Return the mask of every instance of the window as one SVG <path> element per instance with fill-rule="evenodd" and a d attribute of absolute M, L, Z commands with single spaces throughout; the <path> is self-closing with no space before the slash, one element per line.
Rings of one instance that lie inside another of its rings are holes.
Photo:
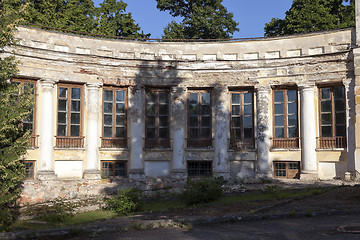
<path fill-rule="evenodd" d="M 279 89 L 273 91 L 273 107 L 274 115 L 273 113 L 274 125 L 273 123 L 274 129 L 273 148 L 280 148 L 285 149 L 298 148 L 299 146 L 298 130 L 297 95 L 297 90 L 293 89 Z"/>
<path fill-rule="evenodd" d="M 211 131 L 211 96 L 209 91 L 200 91 L 190 90 L 188 98 L 188 142 L 187 140 L 188 147 L 206 147 L 211 146 L 211 140 L 212 136 Z"/>
<path fill-rule="evenodd" d="M 276 178 L 288 178 L 292 179 L 296 178 L 300 178 L 300 162 L 274 162 L 274 174 Z"/>
<path fill-rule="evenodd" d="M 60 148 L 79 148 L 83 147 L 83 138 L 81 135 L 82 131 L 81 127 L 82 111 L 82 87 L 77 85 L 71 85 L 59 84 L 58 89 L 58 106 L 57 127 L 56 146 Z"/>
<path fill-rule="evenodd" d="M 28 92 L 34 96 L 33 103 L 34 101 L 33 107 L 29 115 L 25 118 L 23 120 L 22 124 L 24 129 L 30 131 L 30 139 L 29 139 L 31 148 L 32 147 L 37 147 L 37 137 L 39 137 L 35 134 L 36 106 L 36 82 L 31 80 L 19 79 L 14 79 L 13 78 L 12 83 L 18 85 L 20 94 L 26 92 Z"/>
<path fill-rule="evenodd" d="M 231 93 L 231 139 L 230 143 L 232 148 L 245 149 L 254 149 L 253 112 L 253 92 L 249 91 L 238 91 Z"/>
<path fill-rule="evenodd" d="M 212 176 L 212 161 L 187 161 L 188 176 L 197 177 L 201 177 Z"/>
<path fill-rule="evenodd" d="M 345 95 L 345 91 L 343 86 L 334 86 L 332 87 L 322 87 L 319 89 L 320 117 L 320 130 L 319 147 L 324 149 L 339 148 L 346 148 L 346 124 Z"/>
<path fill-rule="evenodd" d="M 126 177 L 127 175 L 127 165 L 126 161 L 101 161 L 101 174 L 102 178 L 107 178 L 122 177 Z"/>
<path fill-rule="evenodd" d="M 28 179 L 33 179 L 34 177 L 34 171 L 35 161 L 24 161 L 25 169 L 25 178 Z"/>
<path fill-rule="evenodd" d="M 168 90 L 156 90 L 152 89 L 147 91 L 146 96 L 146 137 L 145 146 L 149 148 L 156 147 L 163 147 L 167 148 L 170 147 L 169 134 L 169 94 Z"/>
<path fill-rule="evenodd" d="M 103 103 L 103 128 L 102 147 L 106 148 L 127 147 L 127 115 L 126 117 L 127 109 L 127 90 L 113 87 L 108 87 L 104 88 Z"/>

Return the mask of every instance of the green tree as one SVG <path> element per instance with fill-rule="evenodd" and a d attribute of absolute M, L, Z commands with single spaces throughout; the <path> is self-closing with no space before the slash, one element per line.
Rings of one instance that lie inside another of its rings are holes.
<path fill-rule="evenodd" d="M 227 10 L 222 4 L 223 0 L 157 0 L 157 8 L 161 11 L 169 11 L 173 17 L 181 17 L 184 19 L 179 23 L 172 21 L 164 28 L 163 38 L 170 39 L 227 39 L 231 37 L 235 31 L 240 31 L 237 27 L 238 23 L 233 20 L 233 14 L 227 11 Z"/>
<path fill-rule="evenodd" d="M 18 5 L 14 9 L 14 0 L 2 0 L 0 3 L 0 97 L 0 188 L 0 231 L 4 229 L 12 220 L 10 208 L 15 202 L 21 191 L 20 186 L 24 176 L 24 165 L 20 159 L 21 156 L 26 153 L 28 142 L 29 132 L 25 130 L 21 127 L 22 120 L 30 113 L 31 107 L 31 100 L 27 94 L 18 95 L 15 91 L 16 87 L 10 84 L 10 79 L 17 73 L 16 60 L 9 51 L 8 47 L 15 44 L 13 33 L 20 19 L 21 14 L 24 10 L 25 5 Z"/>
<path fill-rule="evenodd" d="M 284 19 L 273 18 L 270 22 L 265 24 L 265 36 L 274 36 L 295 34 L 312 32 L 316 31 L 342 28 L 355 26 L 355 0 L 294 0 L 291 8 L 287 11 Z"/>
<path fill-rule="evenodd" d="M 100 4 L 100 7 L 96 9 L 97 22 L 98 26 L 96 32 L 101 34 L 114 36 L 143 38 L 150 37 L 150 34 L 144 34 L 141 30 L 141 34 L 139 25 L 135 23 L 134 19 L 132 17 L 131 13 L 126 13 L 127 4 L 122 1 L 123 0 L 118 1 L 114 0 L 104 0 L 104 2 Z"/>

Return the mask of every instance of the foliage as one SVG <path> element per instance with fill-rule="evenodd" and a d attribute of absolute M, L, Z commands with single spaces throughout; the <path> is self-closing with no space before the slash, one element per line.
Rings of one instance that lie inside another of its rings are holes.
<path fill-rule="evenodd" d="M 143 38 L 151 36 L 148 34 L 140 33 L 140 28 L 138 24 L 136 24 L 130 13 L 126 13 L 126 6 L 128 5 L 121 0 L 104 0 L 99 7 L 95 7 L 93 0 L 12 0 L 13 2 L 12 6 L 15 7 L 24 4 L 29 4 L 27 13 L 24 17 L 24 24 L 35 24 L 48 27 L 53 27 L 67 30 L 106 35 L 126 37 L 139 37 Z"/>
<path fill-rule="evenodd" d="M 325 30 L 349 27 L 355 26 L 355 0 L 294 0 L 291 8 L 287 11 L 284 19 L 273 18 L 270 22 L 265 24 L 265 36 L 272 36 L 296 34 Z M 344 2 L 349 4 L 345 5 L 344 6 Z"/>
<path fill-rule="evenodd" d="M 220 199 L 223 191 L 222 186 L 225 182 L 221 176 L 217 178 L 204 178 L 196 179 L 188 178 L 186 184 L 185 189 L 181 195 L 181 198 L 184 203 L 189 206 L 198 204 L 207 203 Z"/>
<path fill-rule="evenodd" d="M 20 186 L 24 176 L 24 165 L 19 158 L 27 151 L 29 132 L 23 129 L 21 126 L 22 119 L 26 117 L 30 112 L 31 106 L 31 100 L 27 94 L 15 95 L 16 88 L 10 85 L 9 81 L 17 72 L 16 63 L 15 59 L 10 53 L 8 47 L 15 44 L 13 32 L 20 20 L 21 16 L 25 9 L 25 5 L 13 6 L 14 0 L 2 0 L 0 3 L 0 91 L 0 180 L 0 231 L 5 229 L 12 221 L 13 217 L 11 214 L 10 207 L 13 206 L 21 191 Z"/>
<path fill-rule="evenodd" d="M 42 215 L 40 219 L 47 222 L 52 223 L 63 223 L 68 221 L 72 218 L 74 217 L 74 208 L 72 204 L 68 202 L 66 202 L 61 199 L 56 199 L 58 200 L 51 201 L 50 204 L 42 208 Z"/>
<path fill-rule="evenodd" d="M 112 198 L 108 199 L 107 202 L 107 209 L 111 210 L 121 215 L 127 215 L 130 213 L 141 209 L 143 205 L 143 198 L 141 190 L 140 190 L 136 188 L 130 188 L 128 189 L 121 189 L 119 193 Z"/>
<path fill-rule="evenodd" d="M 96 9 L 96 14 L 98 27 L 95 32 L 106 35 L 126 37 L 131 36 L 138 38 L 143 38 L 150 37 L 150 34 L 144 34 L 143 32 L 139 33 L 140 29 L 139 25 L 135 23 L 134 19 L 132 17 L 131 13 L 125 13 L 127 4 L 122 1 L 110 0 L 104 0 L 104 2 L 100 4 L 100 7 Z"/>
<path fill-rule="evenodd" d="M 227 10 L 222 4 L 222 0 L 157 0 L 157 8 L 161 11 L 168 11 L 174 17 L 183 17 L 181 24 L 174 21 L 170 22 L 164 29 L 163 38 L 170 39 L 229 39 L 235 31 L 240 31 L 237 27 L 238 23 L 233 20 L 233 14 L 227 11 Z"/>

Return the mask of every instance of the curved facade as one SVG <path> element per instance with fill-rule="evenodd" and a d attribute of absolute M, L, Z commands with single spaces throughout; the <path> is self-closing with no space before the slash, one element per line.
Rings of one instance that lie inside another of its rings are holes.
<path fill-rule="evenodd" d="M 143 181 L 152 178 L 182 179 L 187 176 L 201 176 L 212 175 L 235 179 L 278 178 L 323 179 L 356 177 L 360 166 L 357 150 L 359 130 L 357 119 L 358 94 L 357 73 L 358 54 L 356 28 L 276 38 L 226 42 L 188 42 L 174 43 L 127 41 L 95 38 L 42 30 L 28 27 L 19 27 L 17 37 L 20 41 L 15 54 L 20 61 L 18 77 L 13 80 L 22 86 L 30 85 L 36 88 L 36 104 L 32 118 L 27 120 L 33 134 L 31 141 L 32 146 L 25 158 L 29 177 L 27 189 L 39 182 L 52 180 L 48 184 L 64 184 L 64 179 L 90 184 L 104 184 L 105 179 L 126 179 Z M 28 200 L 35 197 L 34 190 L 25 191 Z"/>

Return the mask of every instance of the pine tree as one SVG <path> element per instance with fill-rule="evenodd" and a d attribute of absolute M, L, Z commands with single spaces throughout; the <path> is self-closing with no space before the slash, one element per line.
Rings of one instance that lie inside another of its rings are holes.
<path fill-rule="evenodd" d="M 240 31 L 237 27 L 238 23 L 233 20 L 233 14 L 227 11 L 227 10 L 222 4 L 222 0 L 157 0 L 157 8 L 161 11 L 169 11 L 173 17 L 181 17 L 183 18 L 182 22 L 178 23 L 174 21 L 170 22 L 164 30 L 163 38 L 170 39 L 229 39 L 235 31 Z"/>
<path fill-rule="evenodd" d="M 14 57 L 8 53 L 9 49 L 6 48 L 15 44 L 13 33 L 20 19 L 20 16 L 24 9 L 22 4 L 14 9 L 14 0 L 2 0 L 0 3 L 0 97 L 0 188 L 0 231 L 4 229 L 12 221 L 12 217 L 10 209 L 18 198 L 21 191 L 21 183 L 24 177 L 24 165 L 20 158 L 25 154 L 29 141 L 28 142 L 29 133 L 21 127 L 22 120 L 30 113 L 31 105 L 31 99 L 28 94 L 18 94 L 16 87 L 10 84 L 10 80 L 17 72 L 16 62 Z"/>
<path fill-rule="evenodd" d="M 287 35 L 303 33 L 342 28 L 355 26 L 355 1 L 353 0 L 294 0 L 291 8 L 287 11 L 284 19 L 273 18 L 270 22 L 265 24 L 265 36 L 272 36 Z M 349 5 L 343 5 L 344 1 Z"/>

